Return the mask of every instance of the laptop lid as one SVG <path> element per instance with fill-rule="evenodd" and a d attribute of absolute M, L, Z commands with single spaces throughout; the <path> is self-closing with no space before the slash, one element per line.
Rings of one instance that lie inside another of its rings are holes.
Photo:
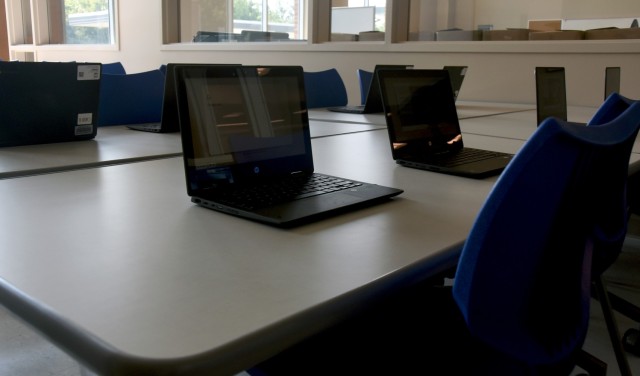
<path fill-rule="evenodd" d="M 212 66 L 175 66 L 176 85 L 187 190 L 193 202 L 220 211 L 276 225 L 289 226 L 357 205 L 373 202 L 399 194 L 401 190 L 364 183 L 357 188 L 314 196 L 252 209 L 228 205 L 218 199 L 222 196 L 246 187 L 283 181 L 295 177 L 313 175 L 314 169 L 302 67 L 284 66 L 263 67 L 249 66 Z"/>
<path fill-rule="evenodd" d="M 513 155 L 480 149 L 467 149 L 466 151 L 475 153 L 474 160 L 468 163 L 448 164 L 445 158 L 455 156 L 465 149 L 448 72 L 443 69 L 419 69 L 417 70 L 383 70 L 378 73 L 388 129 L 392 155 L 397 162 L 406 166 L 447 173 L 472 177 L 484 177 L 500 172 L 507 164 Z"/>
<path fill-rule="evenodd" d="M 621 67 L 605 67 L 605 82 L 604 99 L 606 100 L 610 94 L 614 93 L 620 93 Z"/>
<path fill-rule="evenodd" d="M 454 98 L 456 101 L 468 69 L 468 66 L 445 66 L 442 68 L 449 72 Z"/>
<path fill-rule="evenodd" d="M 382 101 L 380 94 L 380 87 L 378 79 L 378 72 L 381 70 L 408 69 L 414 67 L 411 65 L 376 65 L 374 69 L 371 82 L 368 91 L 364 107 L 364 113 L 380 113 L 384 111 Z"/>
<path fill-rule="evenodd" d="M 51 62 L 0 62 L 0 146 L 12 146 L 94 139 L 97 132 L 97 126 L 101 65 L 100 63 Z"/>
<path fill-rule="evenodd" d="M 567 105 L 566 98 L 565 71 L 564 67 L 535 67 L 536 96 L 537 124 L 539 125 L 542 121 L 548 117 L 556 117 L 567 122 Z"/>

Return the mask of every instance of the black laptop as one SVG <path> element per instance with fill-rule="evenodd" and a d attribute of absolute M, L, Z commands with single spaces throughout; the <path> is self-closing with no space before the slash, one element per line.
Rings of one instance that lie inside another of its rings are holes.
<path fill-rule="evenodd" d="M 536 103 L 537 123 L 538 125 L 545 119 L 549 117 L 555 117 L 567 122 L 567 105 L 566 94 L 565 71 L 564 67 L 535 67 L 535 73 L 536 95 Z"/>
<path fill-rule="evenodd" d="M 382 113 L 383 111 L 382 101 L 380 97 L 379 86 L 377 76 L 377 71 L 385 69 L 408 69 L 414 67 L 411 65 L 376 65 L 374 69 L 370 85 L 369 86 L 368 93 L 364 105 L 345 106 L 329 107 L 328 110 L 337 112 L 363 114 L 378 113 Z"/>
<path fill-rule="evenodd" d="M 512 154 L 503 153 L 464 147 L 448 71 L 441 69 L 420 69 L 418 70 L 381 70 L 378 74 L 393 158 L 398 164 L 409 167 L 476 178 L 499 174 L 512 158 Z"/>
<path fill-rule="evenodd" d="M 457 100 L 460 91 L 464 80 L 467 74 L 468 66 L 444 66 L 443 69 L 447 70 L 450 75 L 450 79 L 452 87 L 454 99 Z"/>
<path fill-rule="evenodd" d="M 96 135 L 98 114 L 101 71 L 101 63 L 53 62 L 0 62 L 0 147 L 72 141 L 93 139 Z"/>
<path fill-rule="evenodd" d="M 211 209 L 279 226 L 292 226 L 355 207 L 380 202 L 399 194 L 403 190 L 314 173 L 313 160 L 302 68 L 295 66 L 258 67 L 254 66 L 189 66 L 181 65 L 175 67 L 177 93 L 187 191 L 193 202 Z"/>
<path fill-rule="evenodd" d="M 127 127 L 134 130 L 158 133 L 168 133 L 179 132 L 179 122 L 177 112 L 177 108 L 175 88 L 174 69 L 173 69 L 176 64 L 169 64 L 166 65 L 161 117 L 159 122 L 143 123 L 129 124 Z"/>
<path fill-rule="evenodd" d="M 605 83 L 604 97 L 605 101 L 612 93 L 620 93 L 621 77 L 621 67 L 605 67 Z"/>

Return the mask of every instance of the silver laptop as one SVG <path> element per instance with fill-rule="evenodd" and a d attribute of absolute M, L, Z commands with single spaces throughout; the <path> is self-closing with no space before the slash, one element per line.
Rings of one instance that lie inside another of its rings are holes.
<path fill-rule="evenodd" d="M 365 205 L 382 202 L 403 192 L 399 189 L 316 173 L 314 169 L 302 67 L 293 66 L 275 66 L 271 67 L 179 65 L 175 67 L 177 97 L 188 195 L 194 203 L 219 211 L 278 226 L 292 226 Z"/>
<path fill-rule="evenodd" d="M 463 140 L 448 72 L 443 69 L 416 69 L 412 70 L 383 70 L 378 73 L 393 159 L 400 165 L 415 168 L 475 178 L 481 178 L 498 174 L 503 170 L 512 158 L 511 154 L 464 147 Z"/>
<path fill-rule="evenodd" d="M 96 136 L 99 101 L 99 93 L 101 73 L 101 63 L 51 62 L 0 62 L 0 147 L 84 140 L 92 139 Z"/>

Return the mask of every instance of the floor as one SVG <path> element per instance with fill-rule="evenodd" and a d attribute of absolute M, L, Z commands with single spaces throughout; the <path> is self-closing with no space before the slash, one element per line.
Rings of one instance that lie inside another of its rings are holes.
<path fill-rule="evenodd" d="M 48 342 L 0 306 L 0 376 L 90 376 L 89 372 L 84 371 L 77 362 Z M 630 232 L 623 251 L 615 265 L 610 268 L 605 275 L 610 290 L 640 306 L 640 236 L 640 217 L 634 217 L 630 223 Z M 608 364 L 608 376 L 616 376 L 620 375 L 615 358 L 612 352 L 601 310 L 599 304 L 594 301 L 592 306 L 589 332 L 584 347 L 588 352 L 604 361 Z M 640 329 L 640 323 L 634 322 L 621 315 L 616 315 L 621 334 L 629 328 Z M 640 376 L 640 357 L 628 353 L 628 360 L 635 375 Z M 575 369 L 573 375 L 581 375 L 581 370 Z M 246 372 L 236 376 L 247 376 Z"/>

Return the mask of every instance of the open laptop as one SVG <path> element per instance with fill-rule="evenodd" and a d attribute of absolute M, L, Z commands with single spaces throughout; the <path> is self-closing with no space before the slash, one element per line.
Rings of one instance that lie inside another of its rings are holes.
<path fill-rule="evenodd" d="M 101 63 L 51 62 L 0 62 L 0 146 L 13 146 L 94 139 L 97 132 L 96 122 L 98 117 L 99 94 L 101 71 Z"/>
<path fill-rule="evenodd" d="M 604 97 L 605 101 L 612 93 L 620 93 L 621 75 L 621 67 L 605 67 L 605 84 Z"/>
<path fill-rule="evenodd" d="M 385 69 L 409 69 L 413 67 L 412 65 L 376 65 L 374 69 L 370 85 L 369 86 L 368 93 L 364 105 L 344 106 L 331 107 L 327 110 L 337 112 L 363 114 L 378 113 L 382 113 L 383 111 L 382 101 L 380 97 L 379 86 L 377 76 L 377 71 Z"/>
<path fill-rule="evenodd" d="M 468 66 L 446 66 L 442 67 L 449 72 L 454 98 L 456 101 L 457 99 L 468 69 Z"/>
<path fill-rule="evenodd" d="M 127 127 L 134 130 L 158 133 L 168 133 L 179 132 L 179 121 L 177 112 L 177 108 L 175 87 L 174 68 L 175 64 L 170 63 L 166 65 L 163 95 L 163 100 L 160 122 L 129 124 Z"/>
<path fill-rule="evenodd" d="M 393 158 L 400 165 L 415 168 L 469 177 L 478 178 L 499 174 L 506 166 L 512 158 L 512 154 L 503 153 L 464 147 L 453 94 L 448 72 L 443 69 L 420 69 L 418 70 L 382 70 L 378 75 Z"/>
<path fill-rule="evenodd" d="M 314 173 L 314 169 L 302 66 L 274 66 L 270 67 L 203 65 L 175 66 L 178 104 L 187 191 L 193 202 L 215 210 L 278 226 L 292 226 L 345 210 L 382 201 L 399 194 L 403 190 Z M 253 197 L 261 193 L 273 195 L 260 201 Z M 319 180 L 317 187 L 308 187 L 308 181 Z"/>
<path fill-rule="evenodd" d="M 549 117 L 555 117 L 567 122 L 567 106 L 566 95 L 565 72 L 564 67 L 535 67 L 536 102 L 537 122 L 538 125 L 545 119 Z"/>

